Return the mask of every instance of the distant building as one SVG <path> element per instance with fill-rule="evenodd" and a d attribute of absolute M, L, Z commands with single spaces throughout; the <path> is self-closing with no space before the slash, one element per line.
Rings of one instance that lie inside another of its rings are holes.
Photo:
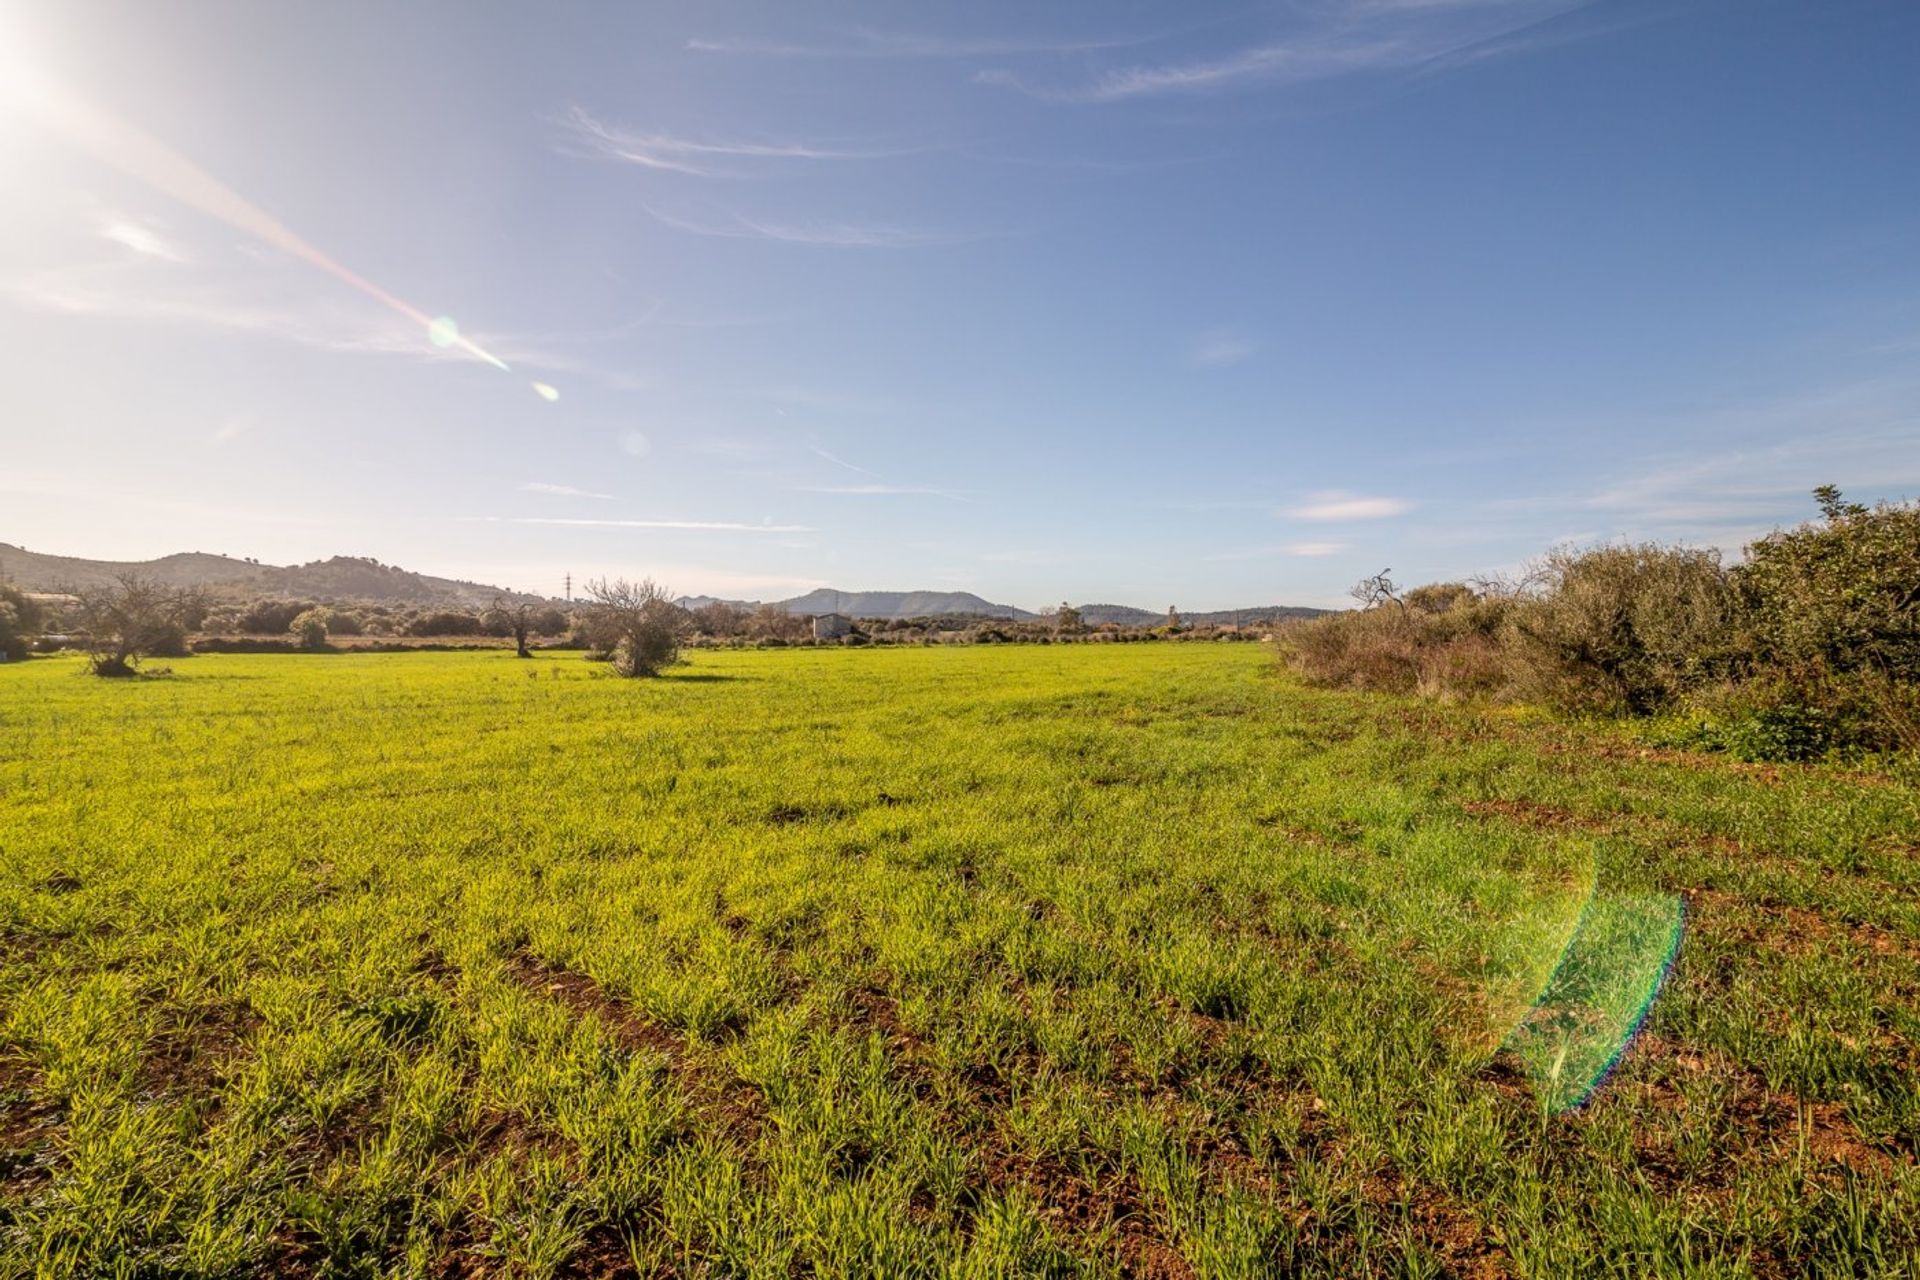
<path fill-rule="evenodd" d="M 838 639 L 850 634 L 853 629 L 852 620 L 843 614 L 835 613 L 829 613 L 814 616 L 812 620 L 813 637 L 816 641 Z"/>

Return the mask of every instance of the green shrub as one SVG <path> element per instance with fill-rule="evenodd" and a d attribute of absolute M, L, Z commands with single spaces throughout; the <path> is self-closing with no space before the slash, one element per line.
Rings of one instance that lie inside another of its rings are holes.
<path fill-rule="evenodd" d="M 1835 489 L 1816 490 L 1826 519 L 1771 535 L 1752 544 L 1735 578 L 1747 610 L 1756 662 L 1799 673 L 1848 673 L 1874 670 L 1897 682 L 1920 682 L 1920 504 L 1881 504 L 1871 509 L 1844 501 Z"/>
<path fill-rule="evenodd" d="M 10 586 L 0 585 L 0 660 L 15 661 L 24 660 L 31 650 L 34 636 L 42 623 L 42 612 L 36 603 L 19 590 Z"/>
<path fill-rule="evenodd" d="M 1737 599 L 1716 551 L 1646 543 L 1551 552 L 1539 566 L 1534 587 L 1511 611 L 1510 661 L 1514 692 L 1524 698 L 1578 713 L 1649 713 L 1667 706 L 1689 690 L 1725 677 L 1738 664 Z"/>
<path fill-rule="evenodd" d="M 273 599 L 261 599 L 254 602 L 232 622 L 233 628 L 241 634 L 262 635 L 275 635 L 287 633 L 290 629 L 294 619 L 314 606 L 308 601 Z"/>
<path fill-rule="evenodd" d="M 434 610 L 411 619 L 404 628 L 404 635 L 419 637 L 476 636 L 487 634 L 487 628 L 479 617 L 471 613 L 454 610 Z"/>
<path fill-rule="evenodd" d="M 296 616 L 290 624 L 289 630 L 303 649 L 316 650 L 324 648 L 327 643 L 332 616 L 331 611 L 323 606 L 315 606 Z"/>

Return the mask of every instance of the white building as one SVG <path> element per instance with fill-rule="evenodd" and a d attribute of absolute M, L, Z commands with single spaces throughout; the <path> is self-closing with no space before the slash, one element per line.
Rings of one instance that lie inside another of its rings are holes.
<path fill-rule="evenodd" d="M 853 629 L 852 620 L 843 614 L 835 613 L 829 613 L 814 616 L 812 620 L 813 637 L 816 641 L 838 639 L 850 634 Z"/>

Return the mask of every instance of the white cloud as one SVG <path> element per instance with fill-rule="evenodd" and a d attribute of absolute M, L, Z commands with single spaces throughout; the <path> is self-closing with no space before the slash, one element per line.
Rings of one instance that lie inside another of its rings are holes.
<path fill-rule="evenodd" d="M 1218 329 L 1203 332 L 1194 339 L 1188 354 L 1188 363 L 1195 368 L 1216 368 L 1229 366 L 1243 361 L 1256 350 L 1256 344 L 1247 337 L 1228 330 Z"/>
<path fill-rule="evenodd" d="M 1112 68 L 1076 85 L 1037 85 L 1005 69 L 978 72 L 976 82 L 1015 89 L 1044 100 L 1068 103 L 1108 103 L 1158 95 L 1202 93 L 1256 85 L 1298 83 L 1356 73 L 1407 70 L 1432 65 L 1458 65 L 1531 47 L 1531 42 L 1511 39 L 1518 33 L 1581 6 L 1588 0 L 1385 0 L 1353 0 L 1349 3 L 1319 5 L 1306 25 L 1290 35 L 1204 58 Z"/>
<path fill-rule="evenodd" d="M 800 245 L 842 248 L 906 248 L 963 242 L 978 237 L 882 224 L 832 223 L 787 224 L 757 220 L 738 213 L 727 213 L 718 221 L 703 221 L 669 213 L 647 203 L 644 211 L 663 225 L 692 234 L 712 237 L 767 240 Z"/>
<path fill-rule="evenodd" d="M 575 497 L 610 500 L 614 495 L 590 491 L 567 485 L 547 482 L 528 482 L 518 486 L 523 492 L 562 497 Z"/>
<path fill-rule="evenodd" d="M 103 238 L 142 256 L 175 263 L 187 262 L 185 255 L 149 225 L 129 219 L 114 217 L 102 222 L 98 231 Z"/>
<path fill-rule="evenodd" d="M 1353 71 L 1406 65 L 1417 60 L 1394 42 L 1316 46 L 1270 45 L 1241 50 L 1216 59 L 1110 70 L 1084 86 L 1061 90 L 1034 89 L 1015 78 L 1002 76 L 988 82 L 1020 88 L 1036 96 L 1068 102 L 1102 103 L 1160 94 L 1217 90 L 1252 81 L 1298 81 L 1325 77 Z"/>
<path fill-rule="evenodd" d="M 787 161 L 868 160 L 911 154 L 913 149 L 849 149 L 802 143 L 737 140 L 699 140 L 658 132 L 636 132 L 607 125 L 577 105 L 573 105 L 561 122 L 567 131 L 569 144 L 580 147 L 587 157 L 615 160 L 647 168 L 699 176 L 737 176 L 737 172 L 716 167 L 716 161 Z"/>
<path fill-rule="evenodd" d="M 1412 508 L 1413 503 L 1400 498 L 1359 495 L 1343 491 L 1324 491 L 1311 496 L 1307 502 L 1288 509 L 1285 514 L 1297 520 L 1342 521 L 1384 518 L 1401 514 Z"/>

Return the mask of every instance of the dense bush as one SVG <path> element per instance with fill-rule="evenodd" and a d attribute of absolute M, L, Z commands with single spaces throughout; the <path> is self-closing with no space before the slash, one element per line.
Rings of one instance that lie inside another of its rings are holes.
<path fill-rule="evenodd" d="M 1648 713 L 1670 705 L 1683 694 L 1729 673 L 1736 656 L 1736 601 L 1717 552 L 1640 543 L 1552 553 L 1541 563 L 1535 588 L 1516 600 L 1511 612 L 1510 675 L 1518 695 L 1574 712 Z"/>
<path fill-rule="evenodd" d="M 402 634 L 421 637 L 474 636 L 489 634 L 489 629 L 480 617 L 468 612 L 452 610 L 433 610 L 410 619 L 402 629 Z"/>
<path fill-rule="evenodd" d="M 333 615 L 331 611 L 323 606 L 317 606 L 304 611 L 293 619 L 288 629 L 302 649 L 319 650 L 326 646 Z"/>
<path fill-rule="evenodd" d="M 1371 608 L 1331 615 L 1282 630 L 1282 647 L 1296 667 L 1316 683 L 1329 687 L 1452 696 L 1497 693 L 1505 682 L 1503 655 L 1497 637 L 1508 607 L 1507 599 L 1459 584 L 1439 584 L 1413 589 L 1403 600 L 1391 595 Z"/>
<path fill-rule="evenodd" d="M 1401 597 L 1383 575 L 1364 583 L 1366 608 L 1287 627 L 1280 648 L 1292 666 L 1314 684 L 1445 696 L 1482 695 L 1537 702 L 1566 712 L 1661 716 L 1656 735 L 1676 743 L 1725 750 L 1749 759 L 1805 760 L 1848 749 L 1920 749 L 1920 507 L 1910 504 L 1862 507 L 1829 488 L 1816 491 L 1824 520 L 1758 539 L 1731 570 L 1711 551 L 1646 543 L 1552 552 L 1517 586 L 1483 592 L 1455 583 L 1419 587 Z"/>
<path fill-rule="evenodd" d="M 231 622 L 232 629 L 240 634 L 259 635 L 277 635 L 289 632 L 295 618 L 314 607 L 312 601 L 277 599 L 268 598 L 254 601 Z"/>
<path fill-rule="evenodd" d="M 591 603 L 576 615 L 576 627 L 591 656 L 609 662 L 618 674 L 630 677 L 653 676 L 680 661 L 680 647 L 694 627 L 690 613 L 673 602 L 670 593 L 649 579 L 635 583 L 623 579 L 590 581 L 586 586 Z"/>
<path fill-rule="evenodd" d="M 15 588 L 0 584 L 0 660 L 17 661 L 25 659 L 31 650 L 34 637 L 42 622 L 42 612 L 37 603 Z"/>
<path fill-rule="evenodd" d="M 1794 672 L 1841 676 L 1869 670 L 1899 681 L 1920 681 L 1920 506 L 1883 504 L 1871 509 L 1845 502 L 1829 487 L 1818 492 L 1826 520 L 1769 536 L 1751 545 L 1737 575 L 1757 661 Z"/>

